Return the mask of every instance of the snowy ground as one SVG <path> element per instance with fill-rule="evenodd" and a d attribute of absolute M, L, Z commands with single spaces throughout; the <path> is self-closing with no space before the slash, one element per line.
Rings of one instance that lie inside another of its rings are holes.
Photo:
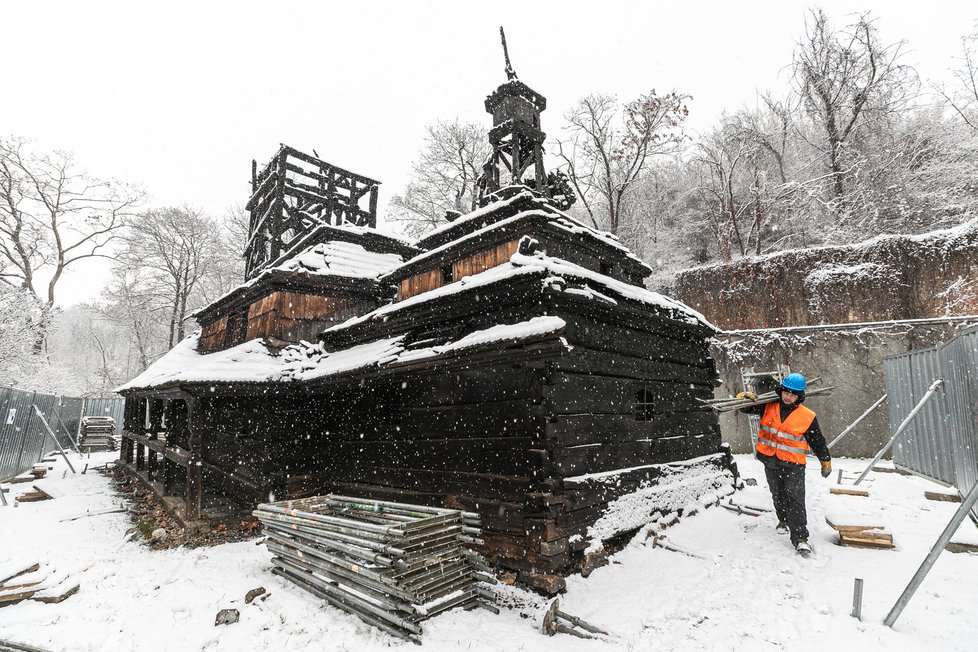
<path fill-rule="evenodd" d="M 589 578 L 571 577 L 560 608 L 612 631 L 611 641 L 585 641 L 562 634 L 550 639 L 537 633 L 543 600 L 521 611 L 505 610 L 497 616 L 482 610 L 449 613 L 425 623 L 424 645 L 429 650 L 802 650 L 974 650 L 978 619 L 978 555 L 944 553 L 892 631 L 880 623 L 957 507 L 953 503 L 925 501 L 923 491 L 943 489 L 926 479 L 873 472 L 863 486 L 870 490 L 871 498 L 829 495 L 830 482 L 808 469 L 809 521 L 817 557 L 804 561 L 793 552 L 786 537 L 775 535 L 772 514 L 754 518 L 711 507 L 665 531 L 670 541 L 706 558 L 699 559 L 643 544 L 639 537 Z M 68 521 L 64 519 L 122 504 L 107 478 L 94 473 L 62 477 L 65 467 L 59 460 L 47 480 L 66 494 L 53 500 L 0 507 L 0 566 L 32 559 L 51 564 L 80 581 L 80 591 L 59 605 L 26 601 L 0 610 L 0 639 L 56 650 L 198 650 L 219 651 L 304 649 L 345 650 L 414 649 L 413 645 L 392 639 L 270 574 L 267 549 L 252 541 L 199 549 L 153 550 L 124 538 L 131 524 L 121 512 Z M 837 535 L 824 522 L 825 514 L 861 514 L 884 523 L 898 547 L 893 552 L 842 548 L 833 544 Z M 748 456 L 737 456 L 743 474 L 760 482 L 736 495 L 741 504 L 770 505 L 760 465 Z M 863 623 L 850 617 L 854 577 L 865 579 Z M 213 619 L 221 608 L 240 609 L 239 623 L 216 627 Z M 850 484 L 866 460 L 837 460 Z M 262 585 L 271 593 L 267 600 L 244 605 L 245 593 Z M 957 537 L 975 539 L 974 526 L 966 521 Z M 8 502 L 31 484 L 9 486 Z M 112 458 L 108 454 L 85 461 L 94 466 Z"/>

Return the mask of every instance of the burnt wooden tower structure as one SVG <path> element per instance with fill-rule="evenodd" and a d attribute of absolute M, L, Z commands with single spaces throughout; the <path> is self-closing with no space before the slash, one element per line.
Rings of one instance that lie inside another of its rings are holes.
<path fill-rule="evenodd" d="M 217 516 L 234 506 L 246 512 L 259 502 L 331 492 L 469 509 L 480 512 L 484 528 L 482 554 L 531 585 L 555 592 L 601 543 L 644 525 L 654 512 L 668 513 L 729 488 L 733 479 L 730 455 L 721 449 L 717 418 L 700 401 L 711 397 L 718 377 L 707 347 L 714 328 L 689 307 L 643 287 L 652 270 L 610 234 L 593 229 L 556 207 L 543 182 L 540 116 L 546 101 L 512 77 L 486 99 L 493 116 L 493 163 L 480 207 L 410 243 L 375 228 L 375 182 L 284 147 L 254 182 L 248 275 L 242 285 L 195 314 L 203 328 L 120 389 L 127 399 L 122 459 L 188 522 Z"/>

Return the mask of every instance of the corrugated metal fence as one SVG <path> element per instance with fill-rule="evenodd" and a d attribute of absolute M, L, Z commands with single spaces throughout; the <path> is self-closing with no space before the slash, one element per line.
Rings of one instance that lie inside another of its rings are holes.
<path fill-rule="evenodd" d="M 65 450 L 72 450 L 77 439 L 81 417 L 90 415 L 109 416 L 115 418 L 117 435 L 121 432 L 124 398 L 75 398 L 20 390 L 7 387 L 0 387 L 0 481 L 5 481 L 29 469 L 47 452 L 54 448 L 34 410 L 35 405 L 44 416 Z"/>
<path fill-rule="evenodd" d="M 893 460 L 898 465 L 955 487 L 965 496 L 978 481 L 978 327 L 961 333 L 945 345 L 884 358 L 888 399 L 890 429 L 893 433 L 936 379 L 944 379 L 941 388 L 916 417 L 893 448 Z"/>

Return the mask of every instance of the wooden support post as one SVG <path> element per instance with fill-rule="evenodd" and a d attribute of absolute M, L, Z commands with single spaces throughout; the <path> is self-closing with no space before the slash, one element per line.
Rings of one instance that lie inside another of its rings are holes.
<path fill-rule="evenodd" d="M 158 455 L 157 451 L 153 449 L 149 449 L 147 455 L 147 463 L 146 467 L 147 475 L 147 479 L 154 480 L 157 478 L 158 461 Z"/>
<path fill-rule="evenodd" d="M 139 471 L 143 470 L 145 467 L 145 447 L 142 443 L 137 443 L 135 447 L 136 448 L 135 461 L 136 470 Z"/>
<path fill-rule="evenodd" d="M 122 444 L 121 457 L 123 462 L 128 465 L 132 465 L 134 461 L 134 450 L 135 446 L 133 440 L 125 436 L 125 434 L 123 435 Z"/>
<path fill-rule="evenodd" d="M 186 471 L 185 497 L 186 507 L 187 520 L 196 520 L 200 518 L 203 500 L 203 468 L 202 443 L 204 413 L 200 399 L 192 398 L 187 400 L 188 414 L 187 424 L 190 459 Z"/>
<path fill-rule="evenodd" d="M 368 225 L 371 228 L 376 228 L 377 216 L 378 190 L 379 190 L 377 185 L 373 185 L 370 189 L 369 206 L 369 216 L 370 214 Z"/>

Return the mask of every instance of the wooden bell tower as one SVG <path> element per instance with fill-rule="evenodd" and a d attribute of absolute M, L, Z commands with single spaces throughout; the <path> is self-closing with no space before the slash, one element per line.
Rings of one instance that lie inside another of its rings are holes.
<path fill-rule="evenodd" d="M 489 133 L 489 141 L 493 152 L 484 167 L 481 182 L 479 202 L 482 206 L 490 201 L 490 195 L 506 185 L 528 185 L 540 193 L 548 196 L 547 176 L 543 164 L 543 144 L 547 135 L 541 130 L 540 114 L 546 107 L 546 98 L 534 91 L 518 79 L 510 63 L 503 29 L 500 27 L 508 81 L 497 88 L 485 101 L 485 108 L 493 117 L 493 126 Z"/>

